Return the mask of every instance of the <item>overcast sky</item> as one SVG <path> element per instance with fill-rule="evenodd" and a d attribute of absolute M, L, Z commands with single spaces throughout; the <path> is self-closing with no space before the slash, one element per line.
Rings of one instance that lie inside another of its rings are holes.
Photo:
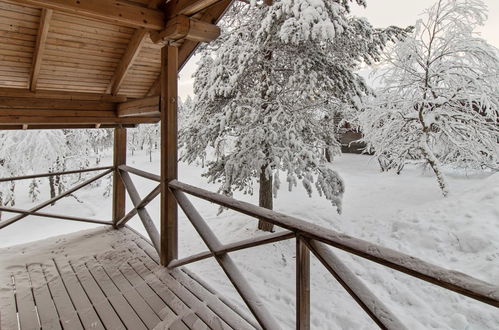
<path fill-rule="evenodd" d="M 403 27 L 414 24 L 424 9 L 429 7 L 437 0 L 367 0 L 368 6 L 365 8 L 352 5 L 352 11 L 355 15 L 367 18 L 374 27 L 386 27 L 392 25 L 396 25 Z M 485 25 L 481 30 L 482 37 L 486 39 L 489 43 L 499 48 L 499 0 L 484 0 L 489 9 L 489 18 Z M 188 95 L 192 95 L 192 74 L 196 68 L 196 63 L 199 58 L 193 57 L 186 65 L 180 73 L 179 88 L 179 95 L 183 100 Z"/>

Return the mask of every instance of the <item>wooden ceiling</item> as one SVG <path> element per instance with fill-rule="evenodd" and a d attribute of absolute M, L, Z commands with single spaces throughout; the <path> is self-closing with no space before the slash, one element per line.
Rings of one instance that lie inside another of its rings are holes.
<path fill-rule="evenodd" d="M 217 37 L 220 31 L 215 25 L 230 4 L 230 0 L 172 0 L 168 2 L 154 0 L 0 0 L 0 129 L 64 127 L 106 127 L 154 122 L 159 121 L 158 108 L 153 102 L 159 98 L 150 98 L 159 94 L 160 57 L 161 49 L 165 44 L 173 44 L 179 47 L 179 70 L 184 65 L 200 42 L 207 42 Z M 142 108 L 134 115 L 133 108 L 125 102 L 132 100 Z M 129 111 L 120 115 L 120 108 Z"/>

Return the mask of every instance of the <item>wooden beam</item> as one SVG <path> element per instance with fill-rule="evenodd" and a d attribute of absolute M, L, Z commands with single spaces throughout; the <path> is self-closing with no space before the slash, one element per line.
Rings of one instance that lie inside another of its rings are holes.
<path fill-rule="evenodd" d="M 43 56 L 45 48 L 45 45 L 49 29 L 50 21 L 51 20 L 53 11 L 50 9 L 43 8 L 41 13 L 40 20 L 35 48 L 33 56 L 33 60 L 31 70 L 29 84 L 29 89 L 35 92 L 37 84 Z"/>
<path fill-rule="evenodd" d="M 233 0 L 223 0 L 216 3 L 204 11 L 201 16 L 196 19 L 203 21 L 208 22 L 212 24 L 216 24 L 220 19 L 231 4 Z M 178 51 L 178 64 L 179 62 L 178 72 L 182 69 L 187 62 L 195 51 L 199 44 L 198 42 L 190 40 L 184 40 Z M 158 77 L 151 86 L 146 96 L 159 95 L 160 93 L 160 77 Z"/>
<path fill-rule="evenodd" d="M 161 51 L 161 126 L 161 200 L 160 204 L 161 212 L 161 245 L 160 256 L 161 264 L 165 266 L 178 257 L 178 218 L 177 203 L 175 197 L 168 187 L 168 182 L 177 179 L 178 171 L 177 156 L 177 124 L 178 116 L 177 112 L 178 88 L 178 49 L 173 46 L 164 46 Z"/>
<path fill-rule="evenodd" d="M 113 160 L 113 224 L 116 229 L 118 221 L 125 216 L 126 208 L 126 189 L 120 177 L 119 171 L 118 167 L 126 164 L 127 138 L 127 133 L 126 128 L 114 128 Z"/>
<path fill-rule="evenodd" d="M 135 31 L 121 60 L 108 86 L 107 91 L 113 95 L 117 95 L 122 84 L 127 74 L 132 66 L 144 44 L 146 40 L 146 38 L 149 34 L 148 30 L 144 28 L 140 28 Z"/>
<path fill-rule="evenodd" d="M 25 89 L 10 88 L 6 88 L 0 87 L 0 97 L 30 98 L 50 99 L 69 100 L 93 101 L 112 102 L 124 102 L 127 100 L 126 96 L 115 96 L 104 94 L 89 93 L 75 92 L 55 91 L 43 90 L 32 91 Z"/>
<path fill-rule="evenodd" d="M 143 116 L 148 116 L 153 115 L 160 116 L 160 96 L 153 96 L 135 100 L 128 101 L 124 103 L 120 103 L 117 107 L 117 116 L 120 117 Z"/>
<path fill-rule="evenodd" d="M 112 0 L 20 0 L 16 0 L 17 3 L 61 11 L 77 15 L 105 21 L 121 25 L 130 26 L 140 28 L 145 28 L 153 30 L 163 30 L 165 17 L 162 11 L 143 7 L 126 1 Z"/>
<path fill-rule="evenodd" d="M 30 125 L 35 124 L 51 125 L 78 124 L 87 124 L 95 126 L 95 124 L 102 124 L 101 126 L 105 124 L 130 124 L 153 123 L 157 123 L 160 119 L 156 117 L 127 117 L 121 118 L 117 117 L 91 116 L 85 116 L 85 112 L 77 112 L 76 115 L 70 116 L 23 116 L 25 115 L 1 116 L 2 112 L 0 110 L 0 124 L 7 125 L 21 125 L 26 124 Z M 21 112 L 25 110 L 18 110 Z"/>
<path fill-rule="evenodd" d="M 122 84 L 127 74 L 134 63 L 143 46 L 149 35 L 150 31 L 145 28 L 140 28 L 136 30 L 129 43 L 127 49 L 122 57 L 120 62 L 109 84 L 107 89 L 107 93 L 111 93 L 113 95 L 117 95 Z M 152 9 L 156 9 L 161 4 L 165 2 L 164 0 L 150 0 L 148 4 L 148 8 Z"/>
<path fill-rule="evenodd" d="M 310 330 L 310 253 L 308 248 L 298 234 L 296 237 L 296 330 Z"/>
<path fill-rule="evenodd" d="M 176 15 L 181 15 L 192 16 L 221 1 L 222 0 L 199 0 L 195 1 L 189 0 L 170 0 L 165 7 L 166 18 L 170 18 Z"/>
<path fill-rule="evenodd" d="M 214 24 L 191 18 L 181 15 L 179 15 L 169 20 L 164 30 L 160 32 L 153 31 L 150 35 L 151 39 L 154 43 L 165 42 L 170 43 L 184 39 L 199 42 L 209 42 L 215 40 L 220 34 L 220 28 Z"/>
<path fill-rule="evenodd" d="M 119 128 L 123 127 L 130 128 L 135 128 L 137 124 L 102 124 L 98 127 L 96 127 L 96 124 L 50 124 L 46 125 L 34 124 L 29 125 L 25 124 L 21 125 L 18 124 L 14 125 L 0 125 L 0 130 L 21 130 L 25 129 L 32 130 L 55 129 L 85 129 L 108 128 Z"/>
<path fill-rule="evenodd" d="M 10 97 L 4 97 L 0 96 L 0 115 L 5 115 L 9 111 L 36 109 L 47 111 L 59 111 L 66 110 L 102 112 L 104 113 L 109 112 L 114 112 L 116 107 L 115 103 L 99 101 L 73 100 L 59 99 L 49 99 L 33 97 L 34 98 Z"/>

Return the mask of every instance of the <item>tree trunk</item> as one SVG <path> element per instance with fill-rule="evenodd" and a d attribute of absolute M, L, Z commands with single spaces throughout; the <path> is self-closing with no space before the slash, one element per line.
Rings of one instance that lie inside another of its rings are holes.
<path fill-rule="evenodd" d="M 421 149 L 424 157 L 425 158 L 435 174 L 440 188 L 444 197 L 447 197 L 449 192 L 445 177 L 443 173 L 442 173 L 437 159 L 433 153 L 429 148 L 427 143 L 425 142 L 424 142 Z"/>
<path fill-rule="evenodd" d="M 266 176 L 266 166 L 262 166 L 260 174 L 259 189 L 259 206 L 272 210 L 273 208 L 272 184 L 273 186 L 272 175 Z M 273 230 L 273 224 L 269 223 L 262 219 L 259 219 L 258 229 L 265 231 L 269 231 L 269 232 Z"/>
<path fill-rule="evenodd" d="M 332 163 L 333 158 L 330 151 L 329 146 L 328 144 L 325 149 L 325 156 L 326 160 L 328 163 Z"/>
<path fill-rule="evenodd" d="M 55 177 L 53 176 L 49 176 L 50 195 L 50 198 L 54 198 L 56 195 L 56 188 Z M 52 201 L 51 206 L 54 206 L 55 204 L 55 202 L 53 202 Z M 48 171 L 51 172 L 53 171 Z"/>

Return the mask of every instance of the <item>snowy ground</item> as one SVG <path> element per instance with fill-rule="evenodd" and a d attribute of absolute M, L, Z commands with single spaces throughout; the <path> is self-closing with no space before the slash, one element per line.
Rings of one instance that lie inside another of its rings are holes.
<path fill-rule="evenodd" d="M 345 155 L 336 160 L 334 165 L 346 182 L 347 191 L 344 197 L 343 215 L 339 216 L 327 201 L 315 196 L 308 198 L 301 186 L 291 192 L 281 190 L 275 204 L 276 210 L 373 242 L 410 254 L 441 266 L 464 272 L 499 286 L 499 174 L 491 175 L 484 173 L 449 173 L 452 195 L 444 200 L 433 177 L 418 166 L 408 166 L 400 176 L 393 173 L 380 173 L 376 162 L 366 155 Z M 499 329 L 499 313 L 497 309 L 394 272 L 360 258 L 337 252 L 350 267 L 393 311 L 411 329 Z M 294 259 L 294 240 L 289 240 L 232 254 L 238 265 L 274 315 L 289 329 L 294 327 L 295 264 Z M 373 329 L 375 325 L 324 269 L 318 261 L 312 258 L 312 329 Z M 92 227 L 75 222 L 29 217 L 0 231 L 0 247 L 17 244 Z M 256 229 L 256 221 L 246 216 L 227 211 L 216 217 L 217 207 L 192 198 L 193 202 L 222 241 L 226 243 L 261 235 Z M 86 203 L 81 204 L 72 198 L 66 198 L 50 209 L 51 212 L 65 213 L 109 219 L 111 214 L 111 200 L 102 197 L 103 187 L 80 191 L 77 196 Z M 189 266 L 222 294 L 243 305 L 241 300 L 215 262 L 209 259 Z M 205 250 L 204 244 L 181 212 L 179 237 L 181 257 Z M 208 184 L 201 176 L 202 168 L 180 164 L 180 180 L 215 191 L 217 186 Z M 158 155 L 154 155 L 152 164 L 146 155 L 129 156 L 128 165 L 158 173 Z M 132 176 L 142 196 L 154 188 L 155 183 Z M 19 186 L 17 208 L 26 208 L 30 206 L 24 186 Z M 156 200 L 147 208 L 154 219 L 160 218 L 158 204 Z M 237 198 L 255 202 L 258 197 L 235 194 Z M 133 227 L 145 233 L 138 219 L 130 221 Z"/>

